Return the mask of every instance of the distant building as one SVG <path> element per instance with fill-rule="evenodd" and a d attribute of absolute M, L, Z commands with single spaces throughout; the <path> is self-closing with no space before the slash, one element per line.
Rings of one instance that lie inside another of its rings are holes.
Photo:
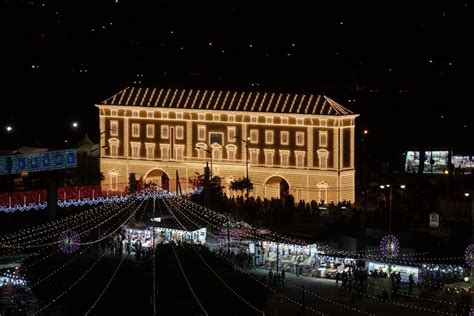
<path fill-rule="evenodd" d="M 277 197 L 291 193 L 296 199 L 333 201 L 354 200 L 354 128 L 357 115 L 326 96 L 276 93 L 137 88 L 129 87 L 97 105 L 100 111 L 101 151 L 100 167 L 105 179 L 104 184 L 113 191 L 128 181 L 128 175 L 132 173 L 148 182 L 154 182 L 166 189 L 174 190 L 173 184 L 178 170 L 182 187 L 188 185 L 187 179 L 192 178 L 196 172 L 202 173 L 206 161 L 212 160 L 212 174 L 222 177 L 226 193 L 230 194 L 228 186 L 233 179 L 246 177 L 246 143 L 238 139 L 247 140 L 249 177 L 254 184 L 253 196 Z"/>

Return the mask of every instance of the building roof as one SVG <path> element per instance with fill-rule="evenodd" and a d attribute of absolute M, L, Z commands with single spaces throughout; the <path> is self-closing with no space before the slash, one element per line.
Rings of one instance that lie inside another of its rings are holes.
<path fill-rule="evenodd" d="M 166 89 L 148 88 L 128 87 L 102 102 L 100 105 L 131 106 L 158 108 L 172 108 L 206 110 L 216 110 L 239 111 L 280 113 L 325 115 L 353 115 L 354 113 L 328 97 L 323 95 L 253 92 L 244 92 L 186 89 Z"/>

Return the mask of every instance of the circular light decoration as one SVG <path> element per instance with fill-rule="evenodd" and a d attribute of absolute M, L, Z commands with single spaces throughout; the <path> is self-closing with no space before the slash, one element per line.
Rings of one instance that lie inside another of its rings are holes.
<path fill-rule="evenodd" d="M 62 252 L 67 253 L 71 253 L 75 252 L 79 248 L 80 236 L 79 234 L 73 231 L 65 231 L 60 234 L 59 239 L 59 247 Z"/>
<path fill-rule="evenodd" d="M 465 257 L 466 263 L 469 267 L 474 268 L 474 244 L 472 244 L 468 246 L 465 251 Z"/>
<path fill-rule="evenodd" d="M 383 255 L 389 257 L 396 257 L 399 251 L 399 242 L 397 238 L 393 235 L 388 235 L 384 237 L 383 237 L 380 243 L 380 249 Z"/>
<path fill-rule="evenodd" d="M 223 227 L 220 231 L 219 236 L 218 235 L 219 244 L 223 247 L 227 247 L 228 241 L 230 246 L 231 247 L 237 247 L 239 244 L 239 236 L 237 230 L 236 230 L 232 228 Z M 228 235 L 229 232 L 229 237 Z"/>

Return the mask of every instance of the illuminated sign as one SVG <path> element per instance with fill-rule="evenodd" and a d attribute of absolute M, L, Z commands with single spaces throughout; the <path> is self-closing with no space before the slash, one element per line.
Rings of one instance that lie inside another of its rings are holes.
<path fill-rule="evenodd" d="M 446 169 L 448 165 L 449 157 L 448 151 L 426 151 L 423 163 L 423 173 L 427 174 L 428 173 L 438 174 L 442 174 Z M 421 155 L 420 151 L 409 151 L 406 153 L 405 166 L 405 172 L 412 173 L 417 173 L 420 166 L 420 159 Z"/>
<path fill-rule="evenodd" d="M 21 174 L 25 172 L 34 172 L 52 170 L 69 168 L 73 168 L 77 167 L 77 151 L 72 149 L 70 150 L 53 151 L 47 152 L 30 154 L 20 155 L 0 156 L 0 175 L 13 174 Z"/>

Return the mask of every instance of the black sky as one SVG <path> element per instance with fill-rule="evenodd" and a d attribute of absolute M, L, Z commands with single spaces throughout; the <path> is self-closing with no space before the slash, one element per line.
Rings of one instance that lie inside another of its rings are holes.
<path fill-rule="evenodd" d="M 4 80 L 1 86 L 1 124 L 14 123 L 16 137 L 32 144 L 36 139 L 45 144 L 55 143 L 68 128 L 71 120 L 76 119 L 97 140 L 98 119 L 95 104 L 129 85 L 157 87 L 192 87 L 224 89 L 306 92 L 326 94 L 361 115 L 357 125 L 369 129 L 375 149 L 388 154 L 411 146 L 452 147 L 466 151 L 472 144 L 474 110 L 471 99 L 473 63 L 473 1 L 441 1 L 434 3 L 426 1 L 352 1 L 348 2 L 326 1 L 275 2 L 263 1 L 134 1 L 118 0 L 82 1 L 4 1 L 0 3 L 1 51 L 0 74 Z"/>

